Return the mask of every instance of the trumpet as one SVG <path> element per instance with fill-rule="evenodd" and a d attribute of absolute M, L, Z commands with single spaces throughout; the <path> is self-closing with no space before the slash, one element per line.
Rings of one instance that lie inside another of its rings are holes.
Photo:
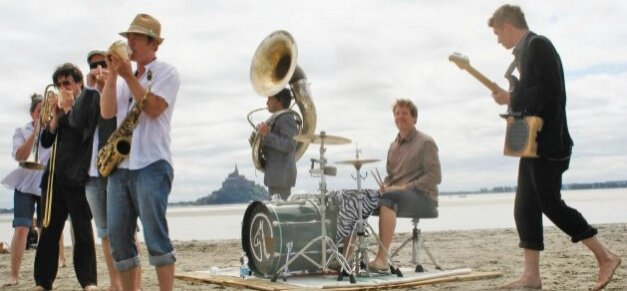
<path fill-rule="evenodd" d="M 45 87 L 44 94 L 44 98 L 41 106 L 39 120 L 36 122 L 34 130 L 36 134 L 34 142 L 29 156 L 26 160 L 19 162 L 19 165 L 24 168 L 34 170 L 43 170 L 44 166 L 42 162 L 39 159 L 39 141 L 43 127 L 49 123 L 52 120 L 56 105 L 57 94 L 54 90 L 54 84 L 49 84 Z"/>

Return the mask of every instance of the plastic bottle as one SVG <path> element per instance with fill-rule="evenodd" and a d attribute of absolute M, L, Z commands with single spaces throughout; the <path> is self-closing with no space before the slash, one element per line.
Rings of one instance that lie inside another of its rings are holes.
<path fill-rule="evenodd" d="M 248 278 L 251 274 L 250 267 L 249 269 L 248 262 L 248 258 L 245 252 L 242 256 L 240 259 L 241 266 L 240 267 L 240 276 L 243 280 L 244 279 Z"/>

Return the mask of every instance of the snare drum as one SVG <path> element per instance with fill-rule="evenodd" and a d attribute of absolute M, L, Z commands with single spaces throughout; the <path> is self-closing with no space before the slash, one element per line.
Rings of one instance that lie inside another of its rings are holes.
<path fill-rule="evenodd" d="M 318 200 L 306 200 L 283 203 L 277 203 L 254 201 L 246 209 L 242 226 L 242 246 L 249 259 L 249 266 L 256 276 L 273 275 L 280 271 L 287 261 L 289 252 L 289 259 L 291 259 L 305 247 L 311 241 L 321 236 L 320 207 Z M 321 269 L 312 262 L 320 264 L 321 258 L 321 243 L 319 239 L 304 251 L 304 256 L 299 256 L 288 266 L 289 272 L 298 271 L 317 272 Z M 338 209 L 333 202 L 329 202 L 326 211 L 326 235 L 333 239 L 335 235 Z"/>

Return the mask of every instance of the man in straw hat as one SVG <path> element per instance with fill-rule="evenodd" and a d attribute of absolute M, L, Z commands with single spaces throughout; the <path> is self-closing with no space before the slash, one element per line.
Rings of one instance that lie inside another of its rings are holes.
<path fill-rule="evenodd" d="M 173 66 L 157 59 L 156 53 L 162 41 L 160 23 L 148 14 L 138 14 L 132 22 L 128 30 L 119 34 L 125 37 L 132 51 L 129 60 L 114 54 L 108 54 L 106 59 L 109 70 L 102 93 L 101 112 L 103 118 L 117 117 L 118 127 L 135 104 L 145 98 L 145 105 L 138 119 L 138 123 L 133 133 L 130 154 L 109 176 L 107 188 L 107 216 L 110 241 L 115 267 L 120 273 L 124 290 L 138 290 L 135 279 L 139 271 L 140 260 L 134 240 L 138 217 L 141 219 L 145 241 L 148 249 L 150 264 L 155 266 L 161 290 L 172 290 L 176 256 L 169 236 L 166 215 L 166 210 L 173 177 L 173 172 L 170 145 L 170 125 L 180 82 L 179 74 Z M 137 62 L 137 71 L 133 72 L 130 61 Z"/>

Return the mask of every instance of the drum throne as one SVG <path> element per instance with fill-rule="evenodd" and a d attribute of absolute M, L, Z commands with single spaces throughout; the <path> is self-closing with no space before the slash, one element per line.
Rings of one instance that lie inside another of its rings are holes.
<path fill-rule="evenodd" d="M 419 207 L 417 208 L 411 205 L 399 205 L 397 211 L 397 218 L 411 218 L 413 227 L 411 236 L 404 241 L 397 249 L 395 249 L 391 256 L 393 258 L 398 255 L 399 251 L 411 242 L 412 250 L 412 258 L 411 263 L 416 266 L 415 269 L 416 272 L 424 272 L 424 268 L 421 263 L 420 256 L 420 249 L 422 246 L 437 270 L 443 270 L 438 264 L 435 258 L 424 243 L 421 233 L 421 229 L 417 227 L 421 219 L 430 219 L 437 218 L 439 214 L 437 207 L 431 207 L 427 208 Z"/>

